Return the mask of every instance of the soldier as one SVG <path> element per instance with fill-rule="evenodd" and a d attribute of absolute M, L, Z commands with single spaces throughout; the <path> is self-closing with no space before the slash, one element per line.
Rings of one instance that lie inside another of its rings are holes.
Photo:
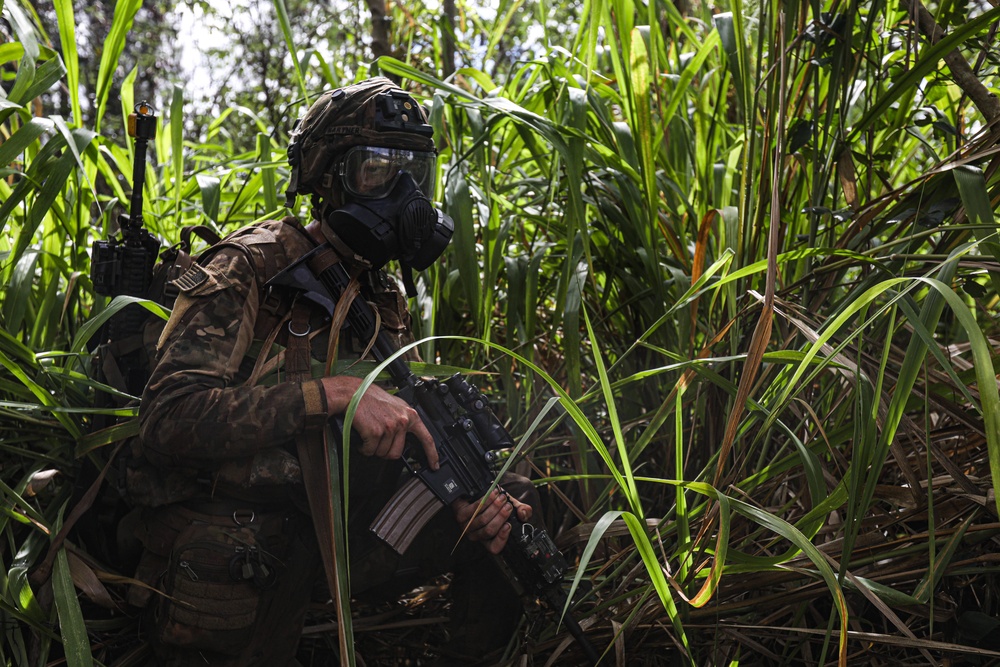
<path fill-rule="evenodd" d="M 291 665 L 311 594 L 322 577 L 320 556 L 304 493 L 299 452 L 310 452 L 330 418 L 342 415 L 361 382 L 356 376 L 322 373 L 331 353 L 340 361 L 360 356 L 367 346 L 325 310 L 268 281 L 319 244 L 329 243 L 379 314 L 381 325 L 401 344 L 411 340 L 406 300 L 381 267 L 392 258 L 400 261 L 408 288 L 410 268 L 425 269 L 442 253 L 451 235 L 450 222 L 444 215 L 406 217 L 400 210 L 431 210 L 436 152 L 424 111 L 411 97 L 388 80 L 380 77 L 323 94 L 310 108 L 291 137 L 289 196 L 311 194 L 313 220 L 303 227 L 293 218 L 256 224 L 228 236 L 174 283 L 181 292 L 158 345 L 158 361 L 141 400 L 140 437 L 127 473 L 127 489 L 135 502 L 144 507 L 137 532 L 144 548 L 136 577 L 150 587 L 133 587 L 129 601 L 146 608 L 145 623 L 158 665 Z M 512 511 L 526 522 L 538 497 L 527 480 L 519 482 L 523 501 L 496 491 L 478 513 L 475 504 L 460 500 L 433 520 L 404 556 L 399 556 L 367 531 L 370 521 L 396 490 L 402 471 L 401 456 L 407 435 L 416 438 L 433 468 L 438 457 L 431 437 L 413 408 L 374 385 L 362 397 L 352 424 L 360 441 L 349 464 L 349 538 L 353 594 L 374 597 L 397 595 L 431 574 L 455 570 L 454 650 L 479 656 L 506 643 L 520 614 L 520 602 L 486 552 L 499 553 L 508 539 Z M 467 523 L 464 540 L 453 550 Z M 504 480 L 509 493 L 516 482 Z"/>

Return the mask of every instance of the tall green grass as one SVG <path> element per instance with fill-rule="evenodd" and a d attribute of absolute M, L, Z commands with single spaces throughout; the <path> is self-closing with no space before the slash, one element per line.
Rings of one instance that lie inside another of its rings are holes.
<path fill-rule="evenodd" d="M 855 550 L 885 508 L 879 489 L 902 488 L 920 508 L 933 502 L 933 468 L 903 459 L 902 436 L 914 447 L 941 451 L 933 440 L 943 393 L 970 405 L 981 444 L 974 454 L 979 493 L 994 514 L 998 455 L 992 351 L 987 341 L 997 297 L 974 256 L 990 263 L 997 178 L 976 177 L 975 194 L 962 194 L 965 162 L 988 165 L 997 136 L 973 129 L 983 119 L 939 70 L 943 55 L 997 24 L 996 9 L 971 17 L 936 45 L 922 44 L 906 31 L 906 16 L 891 8 L 847 3 L 786 7 L 775 2 L 682 18 L 670 8 L 593 2 L 571 53 L 553 49 L 546 58 L 525 63 L 500 83 L 468 71 L 465 86 L 437 80 L 418 69 L 383 61 L 381 66 L 454 100 L 442 116 L 457 163 L 451 168 L 457 193 L 482 188 L 478 204 L 457 197 L 464 219 L 479 212 L 479 237 L 490 257 L 500 243 L 507 262 L 471 262 L 471 233 L 453 269 L 461 286 L 497 285 L 514 293 L 499 321 L 489 295 L 457 294 L 480 317 L 464 324 L 486 338 L 509 331 L 505 343 L 535 360 L 540 351 L 562 350 L 544 366 L 553 385 L 566 388 L 564 428 L 533 456 L 567 466 L 559 481 L 595 521 L 581 566 L 598 550 L 602 532 L 623 517 L 644 571 L 634 585 L 655 590 L 678 645 L 699 665 L 719 647 L 693 649 L 676 596 L 696 606 L 721 607 L 725 573 L 763 574 L 805 559 L 803 574 L 827 585 L 828 642 L 813 650 L 793 633 L 774 639 L 787 659 L 848 661 L 852 612 L 844 591 L 852 587 L 883 611 L 879 620 L 891 632 L 934 632 L 906 627 L 884 604 L 900 592 L 854 573 L 870 566 Z M 626 624 L 640 622 L 611 602 L 627 568 L 597 571 L 599 611 Z M 525 293 L 535 298 L 535 336 L 517 337 Z M 956 554 L 935 551 L 933 531 L 922 549 L 938 574 Z M 498 387 L 515 385 L 522 398 L 530 381 L 500 365 Z M 961 375 L 943 351 L 958 342 L 969 352 Z M 843 537 L 837 553 L 816 551 L 814 541 Z M 817 605 L 802 603 L 782 616 L 798 622 Z M 949 155 L 955 128 L 967 128 L 960 151 Z M 922 120 L 928 104 L 940 110 L 936 125 Z M 921 583 L 913 600 L 929 604 L 928 587 Z M 912 412 L 926 435 L 914 441 Z M 706 494 L 658 491 L 665 484 Z M 666 519 L 651 533 L 643 518 Z M 739 640 L 722 654 L 739 658 Z M 930 368 L 942 383 L 926 384 Z"/>

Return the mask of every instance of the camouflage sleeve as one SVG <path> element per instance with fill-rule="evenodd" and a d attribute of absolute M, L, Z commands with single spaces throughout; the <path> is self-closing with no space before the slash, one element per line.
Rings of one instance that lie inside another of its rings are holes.
<path fill-rule="evenodd" d="M 253 339 L 254 326 L 259 305 L 259 291 L 251 263 L 239 249 L 223 249 L 204 267 L 195 266 L 178 281 L 181 293 L 159 342 L 160 357 L 143 394 L 140 409 L 140 435 L 144 449 L 155 459 L 175 465 L 193 466 L 253 455 L 261 449 L 283 445 L 305 430 L 306 426 L 325 422 L 327 408 L 320 380 L 253 387 L 241 386 L 236 375 Z"/>

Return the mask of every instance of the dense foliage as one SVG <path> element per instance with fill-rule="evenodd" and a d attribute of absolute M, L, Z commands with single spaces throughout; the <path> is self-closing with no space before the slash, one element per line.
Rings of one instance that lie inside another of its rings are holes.
<path fill-rule="evenodd" d="M 0 271 L 0 407 L 3 663 L 40 666 L 62 655 L 71 667 L 106 661 L 131 639 L 134 619 L 122 610 L 123 576 L 82 534 L 55 537 L 129 428 L 131 409 L 118 410 L 121 425 L 96 431 L 89 346 L 96 319 L 121 306 L 96 296 L 89 278 L 89 244 L 108 234 L 131 189 L 131 147 L 112 120 L 146 94 L 162 113 L 145 190 L 149 228 L 169 245 L 184 225 L 203 224 L 222 232 L 283 212 L 284 150 L 291 123 L 320 89 L 380 72 L 396 77 L 428 104 L 439 137 L 440 199 L 459 227 L 443 263 L 423 274 L 415 303 L 424 358 L 478 370 L 516 435 L 530 434 L 515 464 L 532 474 L 546 494 L 549 527 L 577 564 L 578 613 L 594 642 L 618 664 L 988 664 L 999 659 L 1000 411 L 995 369 L 1000 261 L 995 215 L 1000 199 L 1000 54 L 996 48 L 1000 11 L 992 2 L 815 0 L 802 3 L 588 0 L 578 9 L 514 0 L 489 11 L 462 3 L 335 5 L 336 20 L 306 3 L 277 0 L 228 17 L 210 3 L 184 3 L 205 20 L 260 29 L 232 50 L 212 53 L 226 79 L 198 111 L 182 85 L 134 89 L 152 74 L 120 66 L 136 32 L 137 0 L 117 0 L 106 35 L 88 34 L 95 73 L 84 77 L 78 31 L 97 24 L 64 0 L 43 17 L 25 0 L 5 0 L 0 25 Z M 554 623 L 538 621 L 533 642 L 512 646 L 510 655 L 574 665 L 578 658 Z M 420 656 L 425 635 L 400 632 L 394 643 Z M 358 651 L 371 661 L 387 643 L 364 641 Z M 367 23 L 387 7 L 393 20 Z"/>

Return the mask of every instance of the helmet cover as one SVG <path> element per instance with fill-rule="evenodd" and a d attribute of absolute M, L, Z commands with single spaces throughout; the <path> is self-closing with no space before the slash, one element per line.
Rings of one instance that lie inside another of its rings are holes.
<path fill-rule="evenodd" d="M 433 132 L 423 108 L 407 93 L 384 77 L 376 77 L 369 80 L 323 93 L 309 108 L 292 133 L 288 151 L 292 173 L 287 193 L 289 200 L 301 193 L 323 194 L 333 183 L 335 159 L 353 146 L 368 146 L 434 152 Z"/>

